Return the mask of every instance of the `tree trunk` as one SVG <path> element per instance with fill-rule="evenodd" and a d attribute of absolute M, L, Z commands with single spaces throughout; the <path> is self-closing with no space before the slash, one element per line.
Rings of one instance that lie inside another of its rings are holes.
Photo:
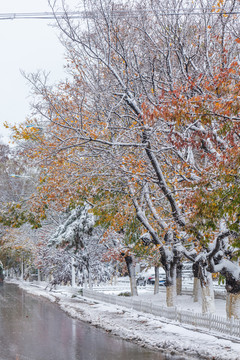
<path fill-rule="evenodd" d="M 198 302 L 199 300 L 199 296 L 200 284 L 200 280 L 198 278 L 194 277 L 193 292 L 193 300 L 194 302 Z"/>
<path fill-rule="evenodd" d="M 158 294 L 159 292 L 159 266 L 155 266 L 155 279 L 154 290 L 154 294 Z"/>
<path fill-rule="evenodd" d="M 174 284 L 170 286 L 167 286 L 166 289 L 166 299 L 167 307 L 172 307 L 176 305 L 176 285 Z"/>
<path fill-rule="evenodd" d="M 193 271 L 194 280 L 193 289 L 193 300 L 194 302 L 198 302 L 199 301 L 200 283 L 199 274 L 200 276 L 199 269 L 199 263 L 197 262 L 195 263 L 194 263 L 192 267 Z"/>
<path fill-rule="evenodd" d="M 40 269 L 37 270 L 38 278 L 38 282 L 42 281 L 41 280 L 41 274 Z"/>
<path fill-rule="evenodd" d="M 110 281 L 109 282 L 112 287 L 113 283 L 113 274 L 110 278 Z"/>
<path fill-rule="evenodd" d="M 88 277 L 89 289 L 92 290 L 93 288 L 92 278 L 90 269 L 88 269 Z"/>
<path fill-rule="evenodd" d="M 137 288 L 136 280 L 135 267 L 132 262 L 129 267 L 130 284 L 131 288 L 131 294 L 132 296 L 136 296 L 138 295 Z"/>
<path fill-rule="evenodd" d="M 20 264 L 21 268 L 21 273 L 20 277 L 21 281 L 23 281 L 24 269 L 24 263 L 22 258 L 21 262 L 21 266 Z"/>
<path fill-rule="evenodd" d="M 233 317 L 236 319 L 240 319 L 240 293 L 227 293 L 226 302 L 226 310 L 227 316 L 230 320 L 231 317 Z"/>
<path fill-rule="evenodd" d="M 204 282 L 201 281 L 202 297 L 202 313 L 213 313 L 215 310 L 214 294 L 212 280 L 212 276 L 210 272 L 209 274 L 208 272 L 206 281 Z"/>
<path fill-rule="evenodd" d="M 177 296 L 176 287 L 176 264 L 172 264 L 171 269 L 168 271 L 166 271 L 166 301 L 167 307 L 172 307 L 176 305 L 176 294 Z"/>
<path fill-rule="evenodd" d="M 84 281 L 84 288 L 87 289 L 87 272 L 88 271 L 84 270 L 84 275 L 83 273 Z"/>
<path fill-rule="evenodd" d="M 166 302 L 168 307 L 175 306 L 177 293 L 176 290 L 176 278 L 177 264 L 179 264 L 182 256 L 181 252 L 176 245 L 177 243 L 177 239 L 173 231 L 167 231 L 164 237 L 165 245 L 160 247 L 161 262 L 166 273 Z"/>
<path fill-rule="evenodd" d="M 176 291 L 177 295 L 181 295 L 182 293 L 182 264 L 180 263 L 178 263 L 176 273 Z"/>
<path fill-rule="evenodd" d="M 233 317 L 236 319 L 240 319 L 240 279 L 236 280 L 232 273 L 233 272 L 224 272 L 223 275 L 225 275 L 226 283 L 227 296 L 226 301 L 226 309 L 227 317 L 229 318 Z"/>
<path fill-rule="evenodd" d="M 137 288 L 136 280 L 135 269 L 135 265 L 134 267 L 132 256 L 125 256 L 125 260 L 127 265 L 130 281 L 131 293 L 132 296 L 136 296 L 138 295 Z"/>
<path fill-rule="evenodd" d="M 73 256 L 71 259 L 71 283 L 72 287 L 75 287 L 76 285 L 76 279 L 75 268 L 74 264 L 75 262 Z"/>

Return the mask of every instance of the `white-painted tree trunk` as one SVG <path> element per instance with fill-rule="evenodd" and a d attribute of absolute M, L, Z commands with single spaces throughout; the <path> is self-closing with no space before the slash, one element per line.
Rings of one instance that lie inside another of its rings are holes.
<path fill-rule="evenodd" d="M 38 282 L 42 281 L 41 280 L 41 276 L 40 269 L 37 270 L 38 274 Z"/>
<path fill-rule="evenodd" d="M 176 288 L 176 284 L 172 284 L 174 285 L 168 286 L 166 288 L 166 301 L 167 307 L 171 307 L 176 306 L 176 295 L 177 297 Z"/>
<path fill-rule="evenodd" d="M 213 313 L 215 310 L 214 292 L 213 289 L 212 276 L 209 272 L 207 276 L 207 281 L 205 286 L 202 285 L 201 287 L 202 291 L 202 313 Z"/>
<path fill-rule="evenodd" d="M 132 262 L 129 266 L 129 274 L 130 280 L 131 294 L 132 296 L 136 296 L 138 295 L 137 288 L 136 280 L 135 267 Z"/>
<path fill-rule="evenodd" d="M 177 277 L 176 280 L 176 291 L 177 295 L 181 295 L 182 293 L 182 277 Z"/>
<path fill-rule="evenodd" d="M 200 280 L 198 278 L 194 277 L 193 292 L 193 300 L 194 302 L 198 302 L 199 301 L 200 285 Z"/>
<path fill-rule="evenodd" d="M 93 284 L 92 279 L 91 272 L 92 271 L 88 270 L 88 275 L 89 289 L 92 290 L 93 288 Z"/>
<path fill-rule="evenodd" d="M 88 289 L 87 288 L 87 272 L 85 269 L 83 274 L 84 280 L 84 288 Z"/>
<path fill-rule="evenodd" d="M 72 256 L 71 261 L 71 286 L 74 287 L 76 286 L 76 279 L 75 268 L 74 263 L 74 259 Z"/>
<path fill-rule="evenodd" d="M 167 307 L 171 307 L 176 306 L 177 291 L 176 290 L 176 265 L 175 268 L 173 270 L 173 277 L 171 283 L 171 284 L 166 287 L 166 301 Z"/>
<path fill-rule="evenodd" d="M 229 318 L 233 317 L 236 319 L 240 319 L 240 293 L 237 294 L 227 293 L 226 302 L 226 309 L 227 317 Z"/>
<path fill-rule="evenodd" d="M 24 263 L 22 258 L 21 263 L 21 278 L 20 276 L 21 281 L 23 281 L 24 267 Z"/>
<path fill-rule="evenodd" d="M 176 289 L 177 295 L 181 295 L 182 293 L 182 264 L 181 267 L 178 263 L 176 271 Z"/>

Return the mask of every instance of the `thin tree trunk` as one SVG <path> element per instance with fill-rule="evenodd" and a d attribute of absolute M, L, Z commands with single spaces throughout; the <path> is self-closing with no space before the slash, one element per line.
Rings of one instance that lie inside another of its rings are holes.
<path fill-rule="evenodd" d="M 75 287 L 76 285 L 76 277 L 75 270 L 74 261 L 75 263 L 73 256 L 71 259 L 71 283 L 72 287 Z"/>
<path fill-rule="evenodd" d="M 38 282 L 42 281 L 41 280 L 41 274 L 40 269 L 37 270 L 38 274 Z"/>
<path fill-rule="evenodd" d="M 84 275 L 83 273 L 84 277 L 84 286 L 86 290 L 87 288 L 87 273 L 86 275 L 87 271 L 85 269 L 84 271 Z"/>
<path fill-rule="evenodd" d="M 88 270 L 88 275 L 89 289 L 92 290 L 93 289 L 93 285 L 92 281 L 91 272 L 92 271 Z"/>
<path fill-rule="evenodd" d="M 154 294 L 158 294 L 159 292 L 159 266 L 155 266 L 155 279 L 154 290 Z"/>

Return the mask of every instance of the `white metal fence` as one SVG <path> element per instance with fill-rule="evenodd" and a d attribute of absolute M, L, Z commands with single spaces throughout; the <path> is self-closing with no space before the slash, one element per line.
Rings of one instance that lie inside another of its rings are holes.
<path fill-rule="evenodd" d="M 151 314 L 157 316 L 162 317 L 176 321 L 180 323 L 191 325 L 197 327 L 205 328 L 209 330 L 217 331 L 226 335 L 240 338 L 240 320 L 228 319 L 212 314 L 204 314 L 187 311 L 179 310 L 175 307 L 167 307 L 155 304 L 151 302 L 147 302 L 129 297 L 119 296 L 110 295 L 86 289 L 83 289 L 83 296 L 97 300 L 109 303 L 116 305 L 123 306 L 135 310 Z"/>

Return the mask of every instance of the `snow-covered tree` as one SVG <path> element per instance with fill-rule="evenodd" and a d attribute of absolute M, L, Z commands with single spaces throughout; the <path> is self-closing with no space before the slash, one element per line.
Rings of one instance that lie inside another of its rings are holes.
<path fill-rule="evenodd" d="M 83 206 L 79 206 L 72 210 L 64 223 L 58 227 L 57 231 L 52 235 L 49 241 L 49 245 L 64 249 L 66 251 L 71 249 L 73 251 L 72 255 L 75 260 L 75 266 L 85 278 L 83 280 L 89 279 L 88 280 L 91 289 L 93 280 L 102 281 L 110 278 L 113 269 L 105 263 L 103 261 L 103 254 L 107 251 L 108 247 L 102 240 L 104 229 L 99 226 L 95 226 L 95 217 L 90 211 L 91 206 L 86 204 Z"/>
<path fill-rule="evenodd" d="M 42 243 L 38 244 L 38 248 L 37 255 L 35 259 L 35 266 L 40 270 L 41 274 L 49 283 L 51 287 L 56 285 L 63 284 L 65 285 L 72 282 L 72 264 L 71 260 L 72 256 L 71 252 L 66 251 L 63 249 L 58 249 L 53 247 L 45 246 L 47 245 Z"/>
<path fill-rule="evenodd" d="M 232 0 L 224 2 L 212 0 L 206 2 L 186 4 L 180 0 L 159 1 L 136 1 L 128 3 L 100 0 L 88 0 L 84 2 L 86 17 L 78 24 L 67 15 L 60 20 L 56 19 L 61 30 L 68 55 L 69 81 L 60 84 L 53 89 L 46 85 L 46 79 L 37 74 L 28 77 L 37 95 L 34 108 L 39 117 L 34 119 L 36 126 L 43 121 L 45 132 L 38 133 L 30 128 L 27 132 L 25 125 L 15 130 L 16 138 L 30 138 L 33 130 L 38 141 L 26 150 L 33 163 L 41 159 L 43 166 L 39 196 L 35 198 L 36 207 L 44 210 L 50 202 L 70 204 L 78 198 L 92 197 L 91 201 L 96 202 L 106 210 L 109 206 L 101 199 L 107 195 L 111 207 L 114 201 L 121 219 L 121 225 L 134 212 L 160 253 L 167 277 L 167 303 L 171 306 L 175 305 L 175 283 L 176 265 L 183 254 L 193 261 L 197 260 L 202 278 L 203 294 L 208 294 L 210 287 L 209 267 L 205 258 L 207 243 L 212 243 L 219 229 L 218 222 L 209 239 L 205 218 L 203 224 L 203 237 L 197 223 L 193 222 L 191 215 L 202 209 L 197 202 L 199 192 L 195 189 L 207 189 L 200 198 L 215 206 L 213 199 L 226 192 L 221 189 L 224 181 L 214 170 L 221 170 L 220 161 L 223 154 L 239 154 L 239 106 L 238 102 L 239 84 L 239 24 L 233 13 L 239 11 L 239 2 Z M 232 193 L 227 191 L 228 204 L 224 207 L 229 217 L 234 211 L 234 219 L 238 213 L 231 205 Z M 238 189 L 238 172 L 228 167 L 229 177 L 236 177 L 233 188 Z M 199 256 L 192 257 L 187 249 L 190 242 L 194 245 Z M 208 163 L 213 171 L 204 184 L 200 184 L 209 170 Z M 211 15 L 214 6 L 218 6 L 217 17 Z M 219 218 L 221 211 L 214 211 L 215 218 Z M 59 1 L 53 1 L 53 13 Z M 215 187 L 208 186 L 209 180 Z"/>

